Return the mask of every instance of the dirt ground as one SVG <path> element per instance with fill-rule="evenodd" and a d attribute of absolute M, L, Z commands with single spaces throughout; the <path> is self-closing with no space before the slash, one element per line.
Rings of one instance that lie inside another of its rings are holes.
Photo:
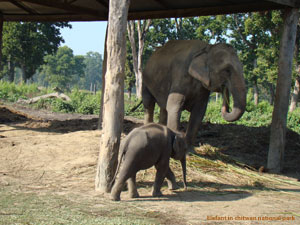
<path fill-rule="evenodd" d="M 12 195 L 18 193 L 30 193 L 41 194 L 50 193 L 56 195 L 71 195 L 79 201 L 88 200 L 93 204 L 93 208 L 100 216 L 103 205 L 110 205 L 113 210 L 121 210 L 131 208 L 155 219 L 154 223 L 165 224 L 276 224 L 300 224 L 300 136 L 292 131 L 287 131 L 287 143 L 285 159 L 285 169 L 281 175 L 270 174 L 265 171 L 269 137 L 269 128 L 252 128 L 234 125 L 224 125 L 204 124 L 199 135 L 200 147 L 196 148 L 197 154 L 188 157 L 187 177 L 189 186 L 187 191 L 180 189 L 176 191 L 170 191 L 164 186 L 163 190 L 164 198 L 151 198 L 151 186 L 154 176 L 154 170 L 150 169 L 138 174 L 138 191 L 142 197 L 138 199 L 129 199 L 124 191 L 121 196 L 122 201 L 118 203 L 110 202 L 109 196 L 94 192 L 94 181 L 101 131 L 97 130 L 97 116 L 87 116 L 76 114 L 64 114 L 33 110 L 19 105 L 0 105 L 0 189 L 9 190 Z M 142 122 L 132 118 L 126 118 L 124 125 L 125 134 Z M 175 171 L 178 182 L 181 186 L 180 166 L 173 160 L 171 166 Z M 0 220 L 6 216 L 4 207 L 0 207 Z"/>

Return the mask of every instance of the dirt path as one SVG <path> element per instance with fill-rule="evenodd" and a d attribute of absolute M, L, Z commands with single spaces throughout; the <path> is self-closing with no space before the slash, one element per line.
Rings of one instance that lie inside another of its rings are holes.
<path fill-rule="evenodd" d="M 188 176 L 189 187 L 188 191 L 180 190 L 172 192 L 163 187 L 164 198 L 152 198 L 150 195 L 154 172 L 153 168 L 138 174 L 139 193 L 142 197 L 138 199 L 128 199 L 124 191 L 121 196 L 122 201 L 118 203 L 110 202 L 107 197 L 94 192 L 94 182 L 95 170 L 98 154 L 101 131 L 95 130 L 97 123 L 95 116 L 69 115 L 61 115 L 47 112 L 39 114 L 27 109 L 0 107 L 0 117 L 2 121 L 0 125 L 0 189 L 7 190 L 11 193 L 33 193 L 37 194 L 50 193 L 57 195 L 66 195 L 82 204 L 88 200 L 90 214 L 100 215 L 104 205 L 114 210 L 132 210 L 140 213 L 162 224 L 262 224 L 300 224 L 300 184 L 295 176 L 261 174 L 257 172 L 236 168 L 217 159 L 208 162 L 218 163 L 216 167 L 210 165 L 198 167 L 193 165 L 195 158 L 189 157 Z M 171 166 L 175 168 L 176 180 L 181 181 L 179 166 L 173 162 Z M 125 125 L 127 131 L 138 125 L 131 121 L 127 121 Z M 4 214 L 5 208 L 0 208 L 0 222 Z"/>

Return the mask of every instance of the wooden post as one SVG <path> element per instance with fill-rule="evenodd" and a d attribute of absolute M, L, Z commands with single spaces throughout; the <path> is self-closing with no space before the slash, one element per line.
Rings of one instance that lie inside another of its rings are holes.
<path fill-rule="evenodd" d="M 102 66 L 102 82 L 101 99 L 99 115 L 98 128 L 99 130 L 102 129 L 103 116 L 104 106 L 104 102 L 105 84 L 105 78 L 107 67 L 107 38 L 108 28 L 108 24 L 107 22 L 106 33 L 104 47 L 104 56 Z"/>
<path fill-rule="evenodd" d="M 107 69 L 105 77 L 104 109 L 103 112 L 103 133 L 100 144 L 100 151 L 98 160 L 97 171 L 95 182 L 95 189 L 103 193 L 110 192 L 110 184 L 114 175 L 118 160 L 118 153 L 122 128 L 123 127 L 124 111 L 124 76 L 126 53 L 126 25 L 130 0 L 109 0 L 109 21 L 107 37 Z"/>
<path fill-rule="evenodd" d="M 4 16 L 0 15 L 0 72 L 2 72 L 2 68 L 3 64 L 2 60 L 3 58 L 2 50 L 3 44 L 3 21 L 4 23 L 3 17 Z"/>
<path fill-rule="evenodd" d="M 285 12 L 283 32 L 281 37 L 278 74 L 276 93 L 274 109 L 272 119 L 270 141 L 267 166 L 270 172 L 278 173 L 283 169 L 284 153 L 286 133 L 287 113 L 288 113 L 289 99 L 291 86 L 291 82 L 292 66 L 294 49 L 296 36 L 296 32 L 299 15 L 298 13 L 298 9 L 294 8 L 287 8 Z"/>

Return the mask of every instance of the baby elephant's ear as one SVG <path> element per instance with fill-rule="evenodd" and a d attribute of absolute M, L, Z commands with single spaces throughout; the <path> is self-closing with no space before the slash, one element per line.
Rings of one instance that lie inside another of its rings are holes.
<path fill-rule="evenodd" d="M 187 146 L 185 138 L 183 134 L 176 134 L 174 139 L 173 146 L 173 158 L 177 160 L 181 160 L 184 156 L 185 155 L 187 150 Z"/>

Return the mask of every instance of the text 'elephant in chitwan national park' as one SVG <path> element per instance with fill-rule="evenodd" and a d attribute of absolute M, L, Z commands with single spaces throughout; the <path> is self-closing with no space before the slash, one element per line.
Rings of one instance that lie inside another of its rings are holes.
<path fill-rule="evenodd" d="M 111 191 L 111 199 L 116 201 L 120 200 L 120 195 L 126 181 L 127 181 L 129 194 L 130 197 L 137 197 L 139 196 L 136 185 L 136 174 L 138 171 L 148 169 L 154 165 L 157 170 L 153 187 L 152 196 L 157 197 L 162 195 L 160 190 L 164 180 L 166 177 L 169 189 L 177 189 L 178 187 L 176 183 L 175 177 L 169 166 L 170 157 L 181 161 L 184 186 L 186 189 L 186 155 L 188 148 L 184 133 L 175 132 L 165 126 L 158 124 L 151 123 L 134 129 L 122 140 L 119 153 L 120 157 L 115 176 L 113 180 L 114 184 Z"/>
<path fill-rule="evenodd" d="M 187 142 L 190 148 L 194 144 L 195 138 L 204 116 L 209 98 L 210 92 L 223 92 L 223 97 L 222 116 L 227 121 L 232 122 L 239 119 L 243 115 L 246 105 L 246 87 L 244 78 L 242 65 L 235 50 L 232 46 L 223 43 L 212 45 L 199 40 L 175 40 L 169 42 L 164 46 L 157 49 L 148 60 L 143 73 L 143 102 L 145 110 L 145 123 L 152 122 L 155 103 L 159 104 L 160 110 L 160 123 L 165 124 L 170 128 L 175 130 L 179 129 L 180 118 L 182 110 L 186 110 L 191 112 L 186 133 Z M 233 108 L 229 113 L 229 93 L 233 98 Z"/>

